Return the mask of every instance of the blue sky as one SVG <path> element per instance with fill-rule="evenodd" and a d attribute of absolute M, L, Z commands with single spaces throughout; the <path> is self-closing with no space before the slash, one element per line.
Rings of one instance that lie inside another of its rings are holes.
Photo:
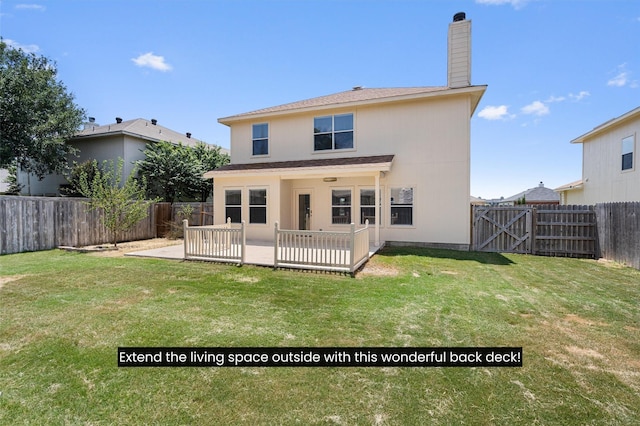
<path fill-rule="evenodd" d="M 446 82 L 447 29 L 455 12 L 464 11 L 472 22 L 472 83 L 489 86 L 472 120 L 471 193 L 484 198 L 506 197 L 535 186 L 541 181 L 553 188 L 581 178 L 581 146 L 568 143 L 589 130 L 640 105 L 640 0 L 468 0 L 464 1 L 386 0 L 264 0 L 260 1 L 134 0 L 122 1 L 2 0 L 0 4 L 0 34 L 6 42 L 55 60 L 59 78 L 75 96 L 76 102 L 101 124 L 115 123 L 115 117 L 157 119 L 161 125 L 228 148 L 229 129 L 216 121 L 221 117 L 347 90 L 354 86 L 377 87 L 445 86 Z"/>

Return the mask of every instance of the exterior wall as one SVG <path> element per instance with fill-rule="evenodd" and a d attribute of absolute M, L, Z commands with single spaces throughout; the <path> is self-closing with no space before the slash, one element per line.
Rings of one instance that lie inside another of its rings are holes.
<path fill-rule="evenodd" d="M 470 99 L 466 94 L 384 105 L 361 106 L 345 109 L 330 109 L 283 117 L 234 123 L 231 130 L 232 164 L 324 158 L 339 158 L 374 155 L 395 154 L 391 170 L 381 177 L 383 220 L 381 224 L 381 240 L 391 241 L 436 243 L 466 246 L 470 241 Z M 331 188 L 352 188 L 352 215 L 359 227 L 359 187 L 374 188 L 374 176 L 338 177 L 337 182 L 325 183 L 319 176 L 309 180 L 300 175 L 300 179 L 277 183 L 278 178 L 249 178 L 215 177 L 215 223 L 222 223 L 224 215 L 224 188 L 235 186 L 246 188 L 256 182 L 264 183 L 268 181 L 272 187 L 269 199 L 273 201 L 276 188 L 283 197 L 279 203 L 270 203 L 269 212 L 280 216 L 269 216 L 268 232 L 255 231 L 248 227 L 248 238 L 272 238 L 273 222 L 279 220 L 282 228 L 293 228 L 293 197 L 296 189 L 309 188 L 313 190 L 313 208 L 312 229 L 320 230 L 344 229 L 339 225 L 331 225 Z M 354 113 L 354 149 L 317 153 L 313 151 L 313 117 L 349 112 Z M 413 225 L 390 225 L 390 206 L 391 188 L 414 187 Z M 269 122 L 269 156 L 251 157 L 251 136 L 252 124 Z M 247 209 L 243 203 L 243 216 Z"/>
<path fill-rule="evenodd" d="M 640 133 L 640 118 L 622 124 L 583 143 L 583 174 L 584 188 L 580 204 L 592 204 L 609 202 L 640 201 L 640 153 L 640 144 L 638 140 Z M 635 143 L 632 169 L 621 171 L 622 139 L 633 135 Z M 579 191 L 570 191 L 568 192 L 578 192 L 574 195 L 569 193 L 568 200 L 577 198 Z"/>

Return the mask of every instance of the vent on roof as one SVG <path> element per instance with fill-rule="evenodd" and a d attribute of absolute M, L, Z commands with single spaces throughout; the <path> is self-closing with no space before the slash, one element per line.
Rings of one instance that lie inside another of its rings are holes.
<path fill-rule="evenodd" d="M 88 119 L 90 124 L 91 123 L 95 123 L 95 119 L 96 121 L 95 117 L 90 117 Z"/>
<path fill-rule="evenodd" d="M 154 125 L 158 124 L 157 123 L 157 119 L 151 119 L 151 123 Z"/>
<path fill-rule="evenodd" d="M 121 121 L 123 121 L 121 117 L 116 117 L 116 123 L 119 124 L 123 122 Z"/>
<path fill-rule="evenodd" d="M 363 86 L 353 86 L 352 89 L 354 91 L 362 90 L 363 88 Z"/>
<path fill-rule="evenodd" d="M 186 135 L 187 138 L 191 138 L 191 135 L 193 135 L 189 132 L 187 132 Z"/>
<path fill-rule="evenodd" d="M 457 22 L 462 21 L 466 19 L 466 15 L 465 12 L 459 12 L 455 14 L 453 18 L 453 22 Z"/>

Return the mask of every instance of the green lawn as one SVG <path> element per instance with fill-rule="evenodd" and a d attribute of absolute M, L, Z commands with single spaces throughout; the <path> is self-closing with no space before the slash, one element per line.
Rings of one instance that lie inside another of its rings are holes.
<path fill-rule="evenodd" d="M 640 424 L 640 271 L 597 261 L 405 248 L 385 250 L 372 259 L 366 271 L 356 277 L 203 263 L 130 258 L 112 258 L 57 251 L 0 256 L 0 424 L 306 424 L 524 424 Z M 525 357 L 521 368 L 117 368 L 118 346 L 226 347 L 231 346 L 355 347 L 368 346 L 521 346 Z"/>

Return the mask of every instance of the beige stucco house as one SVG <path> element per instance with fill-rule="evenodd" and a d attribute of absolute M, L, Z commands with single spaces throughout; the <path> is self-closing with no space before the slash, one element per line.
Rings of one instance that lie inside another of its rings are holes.
<path fill-rule="evenodd" d="M 471 23 L 463 14 L 456 14 L 449 28 L 448 85 L 435 87 L 369 88 L 355 87 L 351 90 L 218 119 L 231 130 L 231 163 L 204 175 L 214 178 L 214 217 L 217 224 L 229 217 L 235 222 L 245 221 L 247 238 L 272 241 L 276 221 L 281 229 L 348 230 L 350 222 L 362 227 L 369 220 L 371 242 L 419 243 L 467 250 L 470 242 L 470 119 L 487 87 L 470 85 Z"/>
<path fill-rule="evenodd" d="M 562 186 L 555 190 L 561 194 L 561 204 L 580 204 L 587 205 L 599 203 L 616 202 L 640 201 L 640 170 L 637 163 L 637 142 L 640 131 L 640 106 L 601 125 L 571 141 L 571 143 L 581 143 L 583 150 L 583 162 L 582 179 Z"/>
<path fill-rule="evenodd" d="M 155 119 L 148 120 L 142 118 L 126 120 L 116 117 L 116 122 L 105 125 L 98 125 L 92 117 L 83 129 L 67 142 L 79 150 L 78 157 L 70 158 L 70 162 L 74 161 L 79 163 L 95 159 L 100 163 L 105 160 L 111 160 L 115 161 L 119 158 L 123 158 L 123 179 L 129 176 L 134 166 L 134 162 L 145 158 L 144 153 L 147 144 L 162 141 L 166 141 L 176 144 L 180 143 L 187 146 L 194 146 L 200 141 L 191 137 L 190 133 L 180 133 L 160 125 Z M 22 190 L 23 194 L 42 195 L 58 195 L 60 186 L 68 183 L 63 175 L 49 175 L 40 181 L 35 176 L 24 173 L 19 173 L 19 182 L 24 186 Z"/>

